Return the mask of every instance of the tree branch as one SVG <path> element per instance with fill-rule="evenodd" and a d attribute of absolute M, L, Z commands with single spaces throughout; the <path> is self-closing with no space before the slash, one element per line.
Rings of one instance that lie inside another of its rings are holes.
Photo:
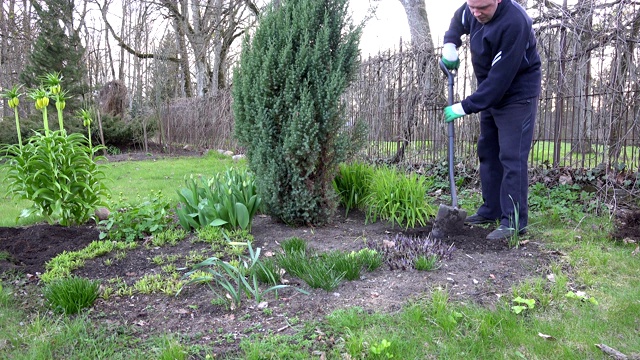
<path fill-rule="evenodd" d="M 177 63 L 181 62 L 179 58 L 158 55 L 151 53 L 143 53 L 136 50 L 124 42 L 124 40 L 115 33 L 115 31 L 108 21 L 106 16 L 107 10 L 106 6 L 102 6 L 98 3 L 97 3 L 102 15 L 104 22 L 108 29 L 111 34 L 121 47 L 131 54 L 139 58 L 144 59 L 150 59 L 154 58 L 171 61 Z"/>

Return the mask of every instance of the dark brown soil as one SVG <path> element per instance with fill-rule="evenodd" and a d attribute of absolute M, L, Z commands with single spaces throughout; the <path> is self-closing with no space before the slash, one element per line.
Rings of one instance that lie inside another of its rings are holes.
<path fill-rule="evenodd" d="M 204 345 L 219 355 L 237 352 L 240 340 L 256 334 L 294 334 L 306 323 L 320 321 L 333 310 L 357 306 L 370 312 L 396 312 L 409 301 L 427 296 L 435 287 L 448 289 L 451 300 L 493 307 L 501 296 L 510 294 L 512 286 L 529 278 L 543 276 L 557 253 L 545 250 L 534 230 L 523 236 L 520 248 L 509 248 L 506 241 L 489 241 L 484 238 L 493 229 L 489 227 L 465 226 L 460 233 L 443 240 L 444 244 L 456 246 L 451 257 L 442 260 L 437 271 L 391 270 L 385 266 L 372 272 L 363 272 L 361 280 L 344 282 L 330 292 L 310 288 L 299 279 L 283 276 L 292 288 L 281 290 L 277 298 L 270 292 L 259 307 L 253 299 L 245 299 L 241 307 L 233 311 L 211 301 L 215 296 L 208 287 L 189 285 L 177 296 L 135 294 L 124 297 L 113 296 L 106 300 L 99 299 L 89 313 L 92 318 L 116 331 L 124 326 L 132 328 L 134 336 L 143 338 L 164 333 L 171 333 L 181 337 L 184 343 Z M 99 232 L 95 226 L 64 227 L 39 224 L 27 227 L 0 228 L 0 254 L 10 254 L 9 259 L 0 260 L 0 278 L 13 280 L 17 286 L 25 286 L 18 296 L 39 296 L 38 274 L 44 272 L 46 262 L 63 251 L 79 250 L 98 238 Z M 384 222 L 365 224 L 365 216 L 356 210 L 346 218 L 340 212 L 327 226 L 291 228 L 266 216 L 255 217 L 252 231 L 254 248 L 260 247 L 264 256 L 271 256 L 281 250 L 280 242 L 295 236 L 307 240 L 309 247 L 320 252 L 335 250 L 349 251 L 362 249 L 366 245 L 392 240 L 399 234 L 427 237 L 431 227 L 404 230 Z M 174 246 L 154 247 L 142 245 L 123 256 L 112 254 L 86 261 L 83 267 L 75 271 L 76 275 L 99 280 L 106 286 L 109 279 L 120 278 L 130 286 L 145 275 L 164 273 L 160 266 L 153 263 L 152 258 L 158 255 L 177 255 L 176 268 L 185 267 L 187 255 L 199 252 L 212 257 L 209 244 L 193 242 L 188 238 Z M 617 235 L 630 241 L 639 241 L 640 214 L 631 214 L 617 228 Z M 309 295 L 294 291 L 293 286 L 308 291 Z M 319 333 L 315 342 L 329 341 Z"/>
<path fill-rule="evenodd" d="M 318 321 L 333 310 L 357 306 L 369 311 L 393 312 L 399 310 L 408 301 L 425 296 L 435 287 L 447 288 L 453 300 L 473 303 L 493 307 L 500 296 L 509 294 L 512 285 L 529 277 L 538 277 L 546 272 L 551 253 L 545 251 L 535 239 L 529 236 L 523 238 L 523 245 L 516 249 L 508 247 L 506 241 L 487 241 L 485 238 L 491 228 L 465 226 L 461 233 L 443 241 L 448 245 L 452 244 L 456 247 L 451 257 L 442 261 L 439 269 L 430 272 L 390 270 L 385 266 L 373 272 L 364 272 L 360 281 L 346 281 L 331 292 L 310 288 L 300 280 L 284 276 L 290 285 L 306 290 L 310 296 L 290 289 L 281 290 L 277 299 L 271 293 L 265 298 L 267 311 L 260 309 L 252 299 L 245 300 L 241 308 L 231 311 L 222 306 L 212 304 L 213 293 L 205 286 L 187 286 L 177 298 L 159 294 L 120 297 L 114 296 L 107 300 L 98 300 L 90 314 L 95 320 L 113 327 L 132 326 L 141 338 L 166 332 L 183 335 L 187 342 L 215 347 L 218 354 L 237 351 L 239 341 L 255 333 L 293 334 L 305 322 Z M 294 236 L 307 240 L 309 247 L 318 251 L 342 250 L 347 251 L 362 249 L 365 245 L 392 239 L 398 234 L 426 237 L 431 228 L 410 229 L 406 231 L 383 222 L 366 224 L 363 213 L 351 212 L 348 218 L 339 215 L 327 226 L 315 228 L 291 228 L 266 216 L 258 216 L 253 224 L 254 247 L 260 247 L 265 256 L 281 250 L 279 243 Z M 68 228 L 59 226 L 35 225 L 28 228 L 0 228 L 0 250 L 11 253 L 11 260 L 0 262 L 0 271 L 12 270 L 32 274 L 43 273 L 45 262 L 60 252 L 77 250 L 98 238 L 98 232 L 94 225 Z M 118 259 L 114 253 L 88 261 L 74 274 L 103 281 L 119 277 L 130 286 L 146 274 L 163 273 L 151 260 L 156 255 L 177 254 L 183 256 L 175 266 L 184 266 L 184 256 L 194 251 L 207 251 L 209 244 L 194 243 L 187 239 L 175 245 L 158 248 L 142 246 L 126 253 L 126 257 Z"/>

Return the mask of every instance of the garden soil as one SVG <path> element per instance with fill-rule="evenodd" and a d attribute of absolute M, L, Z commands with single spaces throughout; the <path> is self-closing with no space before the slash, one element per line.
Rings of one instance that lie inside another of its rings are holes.
<path fill-rule="evenodd" d="M 452 301 L 494 308 L 501 296 L 511 296 L 511 287 L 530 278 L 545 278 L 551 262 L 564 254 L 545 248 L 542 244 L 544 234 L 533 231 L 523 236 L 519 248 L 510 248 L 506 241 L 489 241 L 484 238 L 493 228 L 465 225 L 459 234 L 443 239 L 443 245 L 455 247 L 450 257 L 441 260 L 438 269 L 431 271 L 391 270 L 385 265 L 372 272 L 363 272 L 360 280 L 343 282 L 332 291 L 310 288 L 300 280 L 284 275 L 290 288 L 279 291 L 277 299 L 272 293 L 266 295 L 264 304 L 246 298 L 239 309 L 231 310 L 212 302 L 214 295 L 208 287 L 201 285 L 189 285 L 177 296 L 135 294 L 125 297 L 111 296 L 108 300 L 98 299 L 89 313 L 90 317 L 113 331 L 129 331 L 131 335 L 142 338 L 168 333 L 180 336 L 183 343 L 204 345 L 219 355 L 236 353 L 241 340 L 257 334 L 294 334 L 306 324 L 321 320 L 334 310 L 358 307 L 367 312 L 396 313 L 407 303 L 427 298 L 434 288 L 447 289 Z M 16 287 L 15 296 L 26 298 L 21 302 L 27 308 L 37 309 L 42 300 L 38 275 L 43 273 L 46 262 L 58 253 L 79 250 L 98 238 L 99 232 L 95 225 L 65 227 L 54 225 L 39 224 L 26 227 L 0 228 L 0 250 L 10 253 L 11 257 L 0 261 L 0 270 L 5 281 L 12 281 Z M 385 222 L 366 223 L 364 213 L 351 211 L 347 218 L 341 210 L 325 227 L 290 227 L 264 215 L 255 217 L 252 230 L 254 248 L 260 248 L 263 256 L 272 256 L 281 250 L 280 243 L 289 238 L 298 237 L 306 240 L 309 248 L 321 252 L 336 250 L 357 251 L 370 244 L 392 241 L 399 235 L 427 237 L 431 227 L 404 229 Z M 145 275 L 163 274 L 162 268 L 151 261 L 157 255 L 179 255 L 184 259 L 189 253 L 207 251 L 209 245 L 190 241 L 189 237 L 174 246 L 154 247 L 144 244 L 122 256 L 113 253 L 87 261 L 74 274 L 107 283 L 108 279 L 120 278 L 130 286 Z M 311 340 L 324 343 L 336 341 L 318 329 Z M 626 223 L 637 226 L 628 233 L 639 234 L 640 221 L 632 219 Z M 304 289 L 308 296 L 292 288 Z"/>

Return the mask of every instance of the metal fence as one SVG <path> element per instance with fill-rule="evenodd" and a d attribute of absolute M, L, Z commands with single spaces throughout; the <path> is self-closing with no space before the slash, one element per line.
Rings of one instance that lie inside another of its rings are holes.
<path fill-rule="evenodd" d="M 601 46 L 587 51 L 572 43 L 572 38 L 562 34 L 561 27 L 538 32 L 539 50 L 543 65 L 543 82 L 530 159 L 532 166 L 591 168 L 599 166 L 637 171 L 640 160 L 640 68 L 638 64 L 640 50 L 615 44 Z M 396 51 L 383 53 L 362 61 L 359 76 L 344 96 L 347 106 L 347 126 L 359 120 L 365 122 L 369 129 L 369 142 L 362 155 L 373 161 L 409 164 L 441 162 L 446 160 L 446 129 L 442 120 L 442 110 L 446 103 L 446 78 L 439 68 L 437 55 L 400 46 Z M 187 143 L 209 148 L 221 147 L 241 151 L 233 139 L 233 124 L 230 93 L 223 91 L 214 98 L 200 99 L 182 99 L 164 107 L 161 116 L 165 141 Z M 478 115 L 470 115 L 456 122 L 456 159 L 472 166 L 477 163 L 476 143 L 479 133 Z M 472 93 L 476 87 L 468 53 L 464 47 L 460 51 L 462 64 L 456 78 L 455 99 L 460 100 Z"/>
<path fill-rule="evenodd" d="M 553 33 L 539 34 L 543 64 L 543 86 L 530 159 L 532 165 L 560 166 L 590 168 L 603 165 L 637 171 L 640 160 L 640 92 L 638 88 L 638 66 L 616 63 L 615 49 L 604 47 L 587 58 L 571 54 L 562 58 L 553 55 L 559 53 Z M 401 46 L 397 51 L 379 54 L 362 62 L 360 76 L 345 96 L 349 105 L 349 123 L 360 119 L 369 126 L 369 146 L 365 153 L 369 159 L 394 163 L 405 162 L 411 164 L 446 160 L 446 128 L 442 120 L 442 110 L 446 103 L 446 78 L 437 65 L 438 57 L 412 49 L 406 50 Z M 478 115 L 472 115 L 456 122 L 456 156 L 459 161 L 474 164 L 477 160 L 475 145 L 479 134 Z M 466 49 L 461 49 L 461 67 L 456 78 L 455 99 L 459 101 L 474 91 L 475 83 Z"/>

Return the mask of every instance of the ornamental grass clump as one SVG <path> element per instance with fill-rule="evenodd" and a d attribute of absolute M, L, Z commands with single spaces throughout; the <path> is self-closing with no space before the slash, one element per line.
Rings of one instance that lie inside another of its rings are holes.
<path fill-rule="evenodd" d="M 369 187 L 370 194 L 366 200 L 367 211 L 366 220 L 374 222 L 379 218 L 404 227 L 426 226 L 427 220 L 436 214 L 435 208 L 428 204 L 426 195 L 429 188 L 433 185 L 432 181 L 423 176 L 414 173 L 408 174 L 403 173 L 391 167 L 383 167 L 376 169 Z"/>
<path fill-rule="evenodd" d="M 30 90 L 27 95 L 34 101 L 36 109 L 42 112 L 44 130 L 35 132 L 26 142 L 22 141 L 17 107 L 19 102 L 18 86 L 4 93 L 4 97 L 8 97 L 16 114 L 16 127 L 18 134 L 18 144 L 4 145 L 0 153 L 7 171 L 7 194 L 14 198 L 28 200 L 33 202 L 31 207 L 22 211 L 19 217 L 42 216 L 50 223 L 59 223 L 65 226 L 84 223 L 94 216 L 94 210 L 102 204 L 109 191 L 104 185 L 105 175 L 96 162 L 105 158 L 95 155 L 98 151 L 102 150 L 102 146 L 92 147 L 87 137 L 79 133 L 67 134 L 64 128 L 62 113 L 64 106 L 64 92 L 60 91 L 60 74 L 47 74 L 46 86 Z M 49 131 L 47 109 L 50 97 L 54 98 L 58 112 L 60 129 L 56 131 Z M 59 81 L 53 86 L 51 78 L 55 78 Z"/>
<path fill-rule="evenodd" d="M 94 302 L 97 298 L 99 293 L 99 282 L 79 277 L 73 277 L 61 279 L 50 283 L 44 288 L 44 297 L 55 311 L 69 315 L 78 313 L 82 309 L 92 306 Z"/>
<path fill-rule="evenodd" d="M 332 251 L 324 253 L 317 253 L 313 250 L 308 250 L 306 242 L 302 239 L 295 237 L 284 240 L 281 244 L 283 252 L 276 256 L 276 264 L 286 272 L 305 281 L 311 288 L 319 288 L 329 291 L 335 288 L 344 280 L 359 280 L 362 269 L 372 271 L 378 268 L 382 262 L 382 256 L 376 251 L 368 248 L 355 252 L 347 253 L 340 251 Z"/>
<path fill-rule="evenodd" d="M 370 195 L 369 186 L 374 175 L 374 168 L 371 166 L 362 162 L 355 162 L 350 164 L 343 163 L 339 165 L 339 171 L 333 182 L 334 189 L 338 193 L 340 204 L 345 207 L 345 215 L 346 217 L 351 209 L 361 209 L 365 207 L 367 199 Z"/>

